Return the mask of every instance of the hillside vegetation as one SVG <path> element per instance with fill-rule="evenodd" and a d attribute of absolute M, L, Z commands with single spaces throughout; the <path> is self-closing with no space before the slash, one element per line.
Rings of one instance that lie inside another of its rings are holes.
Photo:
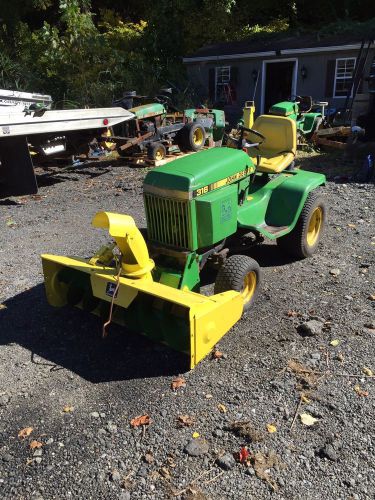
<path fill-rule="evenodd" d="M 281 33 L 298 35 L 307 32 L 314 32 L 320 38 L 332 33 L 375 33 L 375 6 L 372 0 L 317 0 L 313 1 L 241 0 L 132 0 L 125 2 L 115 2 L 108 0 L 16 0 L 3 3 L 0 15 L 0 87 L 50 93 L 59 106 L 108 105 L 126 89 L 136 89 L 142 93 L 151 93 L 166 84 L 173 84 L 180 90 L 183 99 L 193 98 L 193 89 L 188 86 L 182 62 L 182 56 L 193 52 L 203 45 L 217 41 L 239 40 L 250 37 L 274 36 Z"/>

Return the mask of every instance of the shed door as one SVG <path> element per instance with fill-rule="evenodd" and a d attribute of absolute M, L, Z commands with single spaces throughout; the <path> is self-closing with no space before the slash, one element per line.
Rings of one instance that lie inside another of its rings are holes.
<path fill-rule="evenodd" d="M 295 93 L 294 84 L 295 66 L 297 61 L 284 61 L 280 62 L 266 62 L 265 68 L 264 105 L 264 113 L 268 113 L 269 109 L 272 105 L 282 101 L 287 100 Z"/>

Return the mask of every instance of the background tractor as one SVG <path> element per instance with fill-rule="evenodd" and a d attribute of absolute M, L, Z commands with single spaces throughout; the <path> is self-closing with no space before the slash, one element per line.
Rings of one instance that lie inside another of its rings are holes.
<path fill-rule="evenodd" d="M 313 102 L 312 96 L 293 96 L 290 101 L 284 101 L 273 105 L 269 110 L 269 114 L 272 115 L 288 117 L 296 122 L 297 130 L 297 135 L 310 139 L 314 133 L 320 126 L 324 120 L 325 107 L 328 106 L 328 102 Z"/>
<path fill-rule="evenodd" d="M 215 109 L 187 109 L 181 112 L 171 103 L 170 97 L 164 88 L 164 93 L 158 95 L 151 100 L 144 96 L 137 96 L 135 92 L 126 92 L 123 98 L 115 102 L 116 105 L 121 105 L 134 114 L 136 118 L 117 130 L 117 135 L 111 139 L 116 142 L 119 156 L 127 156 L 140 152 L 147 152 L 148 159 L 157 160 L 162 160 L 168 152 L 185 151 L 197 151 L 206 145 L 210 147 L 221 146 L 225 127 L 225 116 L 224 111 Z M 134 107 L 135 100 L 142 103 Z"/>
<path fill-rule="evenodd" d="M 42 255 L 48 301 L 54 306 L 73 305 L 124 325 L 188 354 L 191 369 L 207 355 L 222 336 L 240 319 L 242 312 L 251 306 L 258 292 L 261 275 L 259 264 L 247 254 L 249 248 L 265 239 L 276 240 L 280 250 L 299 258 L 309 257 L 317 250 L 326 217 L 326 206 L 317 188 L 325 182 L 325 175 L 290 168 L 296 149 L 296 123 L 288 118 L 276 116 L 264 116 L 257 119 L 260 130 L 243 129 L 237 148 L 215 148 L 184 157 L 149 172 L 144 181 L 144 199 L 148 230 L 141 233 L 130 216 L 101 212 L 95 216 L 92 225 L 108 229 L 117 244 L 104 247 L 89 259 Z M 202 272 L 207 266 L 216 272 L 213 296 L 199 294 L 203 282 Z"/>

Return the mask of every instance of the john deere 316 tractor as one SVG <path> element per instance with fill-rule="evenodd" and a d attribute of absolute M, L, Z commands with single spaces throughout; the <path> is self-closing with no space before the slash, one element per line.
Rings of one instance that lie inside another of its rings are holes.
<path fill-rule="evenodd" d="M 144 200 L 147 219 L 147 232 L 141 233 L 131 216 L 104 212 L 98 213 L 92 221 L 95 227 L 108 229 L 115 243 L 102 248 L 90 259 L 42 255 L 48 301 L 54 306 L 73 305 L 124 325 L 187 354 L 191 369 L 207 355 L 220 338 L 239 320 L 244 310 L 252 304 L 259 288 L 260 270 L 258 263 L 246 254 L 249 247 L 267 238 L 277 241 L 279 248 L 299 258 L 310 256 L 317 248 L 322 232 L 327 210 L 317 188 L 325 182 L 324 175 L 289 168 L 293 161 L 296 149 L 296 123 L 288 118 L 264 115 L 261 122 L 262 131 L 246 130 L 246 140 L 238 143 L 246 149 L 215 148 L 184 157 L 149 172 L 144 181 Z M 204 266 L 212 266 L 217 272 L 213 296 L 200 295 L 201 275 Z"/>

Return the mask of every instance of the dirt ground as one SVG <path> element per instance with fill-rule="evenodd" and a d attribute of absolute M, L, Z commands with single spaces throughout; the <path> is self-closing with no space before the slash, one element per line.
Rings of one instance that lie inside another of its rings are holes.
<path fill-rule="evenodd" d="M 145 225 L 142 197 L 142 180 L 147 170 L 125 166 L 114 161 L 68 170 L 38 171 L 39 195 L 0 202 L 0 495 L 2 499 L 222 499 L 374 499 L 375 487 L 374 417 L 375 413 L 375 354 L 375 264 L 374 185 L 335 181 L 345 167 L 338 156 L 305 153 L 299 157 L 302 167 L 328 173 L 330 180 L 322 190 L 330 208 L 329 221 L 319 251 L 309 260 L 295 261 L 285 258 L 274 244 L 266 243 L 250 252 L 263 268 L 263 287 L 256 304 L 219 343 L 220 359 L 205 358 L 193 371 L 184 373 L 181 355 L 115 325 L 106 340 L 101 339 L 101 320 L 81 311 L 67 308 L 55 309 L 46 304 L 40 256 L 41 252 L 88 256 L 107 240 L 106 233 L 89 226 L 93 216 L 99 209 L 131 214 L 140 226 Z M 152 419 L 149 425 L 132 428 L 129 421 L 146 413 Z M 182 375 L 187 385 L 172 391 L 171 382 Z"/>

